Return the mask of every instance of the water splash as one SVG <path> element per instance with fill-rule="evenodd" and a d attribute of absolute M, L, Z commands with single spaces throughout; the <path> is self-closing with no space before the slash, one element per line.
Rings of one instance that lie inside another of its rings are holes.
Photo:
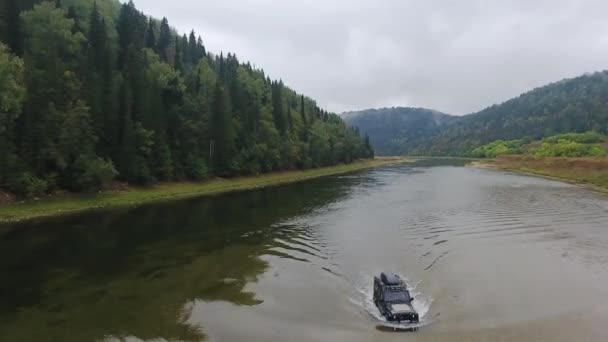
<path fill-rule="evenodd" d="M 367 274 L 355 282 L 356 295 L 348 299 L 355 305 L 359 307 L 367 314 L 379 321 L 384 325 L 389 326 L 393 326 L 396 328 L 402 328 L 406 326 L 405 324 L 399 324 L 388 322 L 380 313 L 373 301 L 373 274 Z M 431 296 L 426 295 L 419 289 L 420 281 L 415 282 L 401 275 L 401 276 L 405 281 L 411 294 L 415 299 L 412 304 L 419 316 L 420 323 L 415 326 L 423 326 L 430 323 L 430 310 L 433 299 Z"/>

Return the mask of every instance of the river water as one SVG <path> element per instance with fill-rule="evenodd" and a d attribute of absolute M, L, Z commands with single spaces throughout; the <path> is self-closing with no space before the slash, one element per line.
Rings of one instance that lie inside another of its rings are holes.
<path fill-rule="evenodd" d="M 0 341 L 489 341 L 608 341 L 608 197 L 576 186 L 533 177 L 454 166 L 408 166 L 403 165 L 239 194 L 156 204 L 137 208 L 109 210 L 0 227 Z M 401 274 L 414 289 L 415 307 L 422 316 L 423 328 L 413 333 L 388 332 L 378 328 L 379 316 L 370 299 L 373 276 L 386 269 Z"/>

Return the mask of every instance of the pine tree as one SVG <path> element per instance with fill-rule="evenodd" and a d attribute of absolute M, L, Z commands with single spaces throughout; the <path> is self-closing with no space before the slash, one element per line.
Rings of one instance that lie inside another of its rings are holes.
<path fill-rule="evenodd" d="M 7 43 L 11 51 L 17 55 L 21 56 L 23 52 L 23 40 L 20 16 L 21 7 L 19 1 L 20 0 L 6 0 L 2 2 L 5 7 L 3 10 L 5 14 L 5 27 L 2 31 L 4 34 L 0 36 L 1 40 Z"/>
<path fill-rule="evenodd" d="M 175 35 L 175 41 L 174 62 L 174 68 L 181 71 L 182 70 L 183 62 L 183 57 L 181 48 L 181 44 L 179 35 Z"/>
<path fill-rule="evenodd" d="M 234 127 L 232 121 L 232 111 L 230 103 L 230 99 L 227 90 L 218 82 L 215 90 L 211 126 L 211 141 L 212 167 L 214 171 L 221 175 L 231 175 L 238 171 L 233 164 L 236 156 L 235 135 Z"/>
<path fill-rule="evenodd" d="M 103 69 L 103 65 L 107 57 L 106 51 L 107 47 L 107 34 L 105 24 L 98 10 L 97 4 L 95 1 L 91 12 L 89 20 L 88 40 L 89 46 L 89 52 L 90 63 L 93 70 L 99 71 Z"/>
<path fill-rule="evenodd" d="M 365 148 L 364 155 L 366 157 L 374 157 L 374 154 L 372 146 L 371 146 L 369 137 L 367 133 L 365 133 L 364 140 L 364 144 Z"/>
<path fill-rule="evenodd" d="M 150 49 L 158 53 L 157 44 L 155 34 L 155 26 L 154 22 L 152 18 L 149 18 L 148 29 L 146 35 L 146 42 L 145 44 L 146 48 Z"/>
<path fill-rule="evenodd" d="M 309 128 L 308 123 L 305 107 L 305 102 L 304 95 L 300 95 L 300 112 L 302 123 L 302 130 L 300 134 L 300 139 L 305 142 L 308 141 L 308 132 Z"/>
<path fill-rule="evenodd" d="M 171 31 L 167 19 L 163 18 L 160 28 L 160 32 L 158 42 L 158 46 L 157 51 L 161 58 L 165 62 L 169 62 L 169 51 L 171 40 Z"/>
<path fill-rule="evenodd" d="M 301 95 L 300 102 L 300 113 L 302 121 L 306 126 L 307 120 L 305 108 L 304 95 Z"/>
<path fill-rule="evenodd" d="M 190 53 L 188 38 L 184 33 L 180 39 L 180 45 L 182 60 L 182 64 L 188 66 L 188 67 L 193 66 L 194 62 Z"/>
<path fill-rule="evenodd" d="M 287 129 L 290 131 L 294 130 L 293 129 L 293 120 L 291 112 L 291 107 L 289 104 L 287 107 L 287 112 L 286 116 L 287 120 Z"/>
<path fill-rule="evenodd" d="M 95 1 L 89 18 L 88 41 L 88 53 L 87 78 L 88 104 L 90 105 L 94 120 L 94 125 L 98 136 L 103 136 L 105 132 L 104 129 L 105 124 L 104 115 L 104 99 L 107 95 L 106 90 L 108 79 L 105 73 L 110 72 L 108 47 L 106 27 L 104 22 L 98 10 L 97 4 Z"/>
<path fill-rule="evenodd" d="M 197 40 L 196 48 L 197 54 L 198 59 L 202 58 L 206 56 L 206 51 L 203 42 L 202 38 L 199 36 Z"/>
<path fill-rule="evenodd" d="M 189 35 L 188 42 L 188 51 L 193 63 L 198 63 L 198 62 L 201 57 L 198 53 L 197 48 L 197 42 L 195 32 L 192 30 Z"/>
<path fill-rule="evenodd" d="M 144 94 L 145 88 L 145 58 L 143 51 L 145 34 L 148 22 L 147 18 L 135 9 L 134 5 L 132 1 L 122 6 L 117 25 L 117 29 L 119 36 L 119 69 L 122 75 L 122 82 L 119 94 L 119 102 L 117 122 L 118 126 L 117 147 L 113 155 L 120 173 L 128 179 L 140 183 L 146 183 L 151 181 L 152 176 L 146 161 L 144 150 L 148 150 L 149 140 L 147 130 L 141 126 L 140 122 L 146 114 L 145 109 L 148 105 Z"/>
<path fill-rule="evenodd" d="M 282 90 L 283 86 L 282 82 L 273 82 L 271 86 L 272 88 L 272 96 L 273 116 L 274 122 L 278 131 L 282 134 L 285 134 L 287 127 L 285 115 L 283 105 Z"/>

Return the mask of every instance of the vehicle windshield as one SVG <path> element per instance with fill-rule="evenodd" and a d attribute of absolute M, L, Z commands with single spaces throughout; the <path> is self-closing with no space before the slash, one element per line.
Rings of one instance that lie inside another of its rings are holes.
<path fill-rule="evenodd" d="M 410 297 L 408 292 L 406 291 L 397 291 L 393 292 L 389 291 L 386 291 L 384 295 L 384 300 L 387 302 L 410 302 Z"/>

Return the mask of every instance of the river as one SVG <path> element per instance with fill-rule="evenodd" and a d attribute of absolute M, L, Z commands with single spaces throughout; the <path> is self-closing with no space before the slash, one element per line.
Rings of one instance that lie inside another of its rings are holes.
<path fill-rule="evenodd" d="M 456 166 L 402 165 L 254 191 L 115 210 L 108 210 L 0 226 L 0 341 L 8 341 L 348 341 L 608 341 L 608 197 L 577 186 L 540 178 Z M 414 302 L 424 325 L 417 333 L 396 333 L 377 329 L 378 314 L 371 301 L 372 277 L 385 269 L 401 274 L 413 288 Z"/>

